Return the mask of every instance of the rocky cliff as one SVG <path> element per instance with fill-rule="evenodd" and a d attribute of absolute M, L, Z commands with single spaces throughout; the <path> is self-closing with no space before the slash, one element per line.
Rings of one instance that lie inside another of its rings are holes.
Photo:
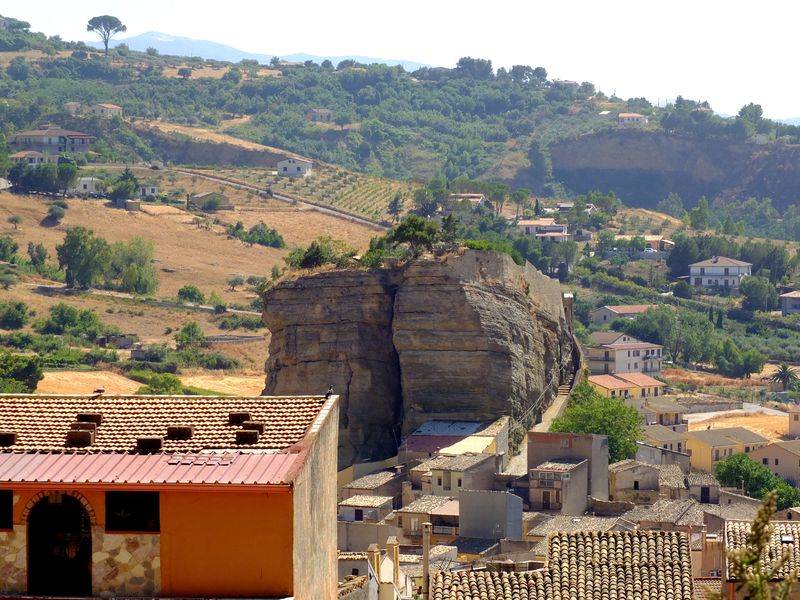
<path fill-rule="evenodd" d="M 265 320 L 271 334 L 265 394 L 292 394 L 324 391 L 330 384 L 341 397 L 339 451 L 340 469 L 356 462 L 384 459 L 395 454 L 400 439 L 428 419 L 488 419 L 506 414 L 534 419 L 552 400 L 552 387 L 571 366 L 571 343 L 558 284 L 529 266 L 519 268 L 507 255 L 468 250 L 458 255 L 413 260 L 403 266 L 366 271 L 346 270 L 323 272 L 280 283 L 266 294 Z"/>
<path fill-rule="evenodd" d="M 763 145 L 725 140 L 703 140 L 666 133 L 623 129 L 582 136 L 550 146 L 554 177 L 580 194 L 593 190 L 614 191 L 629 205 L 652 207 L 671 192 L 677 193 L 691 206 L 703 194 L 709 198 L 736 199 L 771 197 L 775 206 L 782 209 L 796 201 L 800 180 L 800 147 L 774 144 Z"/>

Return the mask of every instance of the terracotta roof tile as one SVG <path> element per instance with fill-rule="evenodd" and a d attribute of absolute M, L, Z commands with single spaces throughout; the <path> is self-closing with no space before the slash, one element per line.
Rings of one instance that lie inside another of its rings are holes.
<path fill-rule="evenodd" d="M 264 397 L 141 396 L 26 395 L 0 395 L 0 431 L 17 433 L 15 445 L 0 448 L 4 452 L 73 452 L 86 453 L 135 451 L 137 438 L 151 436 L 164 437 L 162 452 L 195 452 L 214 449 L 236 449 L 283 450 L 299 442 L 319 414 L 325 401 L 325 397 Z M 94 442 L 87 447 L 66 447 L 67 434 L 79 413 L 102 413 L 102 423 L 97 427 Z M 247 412 L 251 421 L 263 423 L 263 432 L 253 444 L 236 444 L 236 433 L 243 425 L 230 425 L 227 418 L 231 412 Z M 167 427 L 186 425 L 195 427 L 191 437 L 185 440 L 167 439 Z"/>
<path fill-rule="evenodd" d="M 788 558 L 782 568 L 778 570 L 777 576 L 782 579 L 786 574 L 800 572 L 800 522 L 792 521 L 772 521 L 770 540 L 762 559 L 767 569 L 771 569 L 774 562 L 785 553 Z M 725 545 L 727 551 L 734 551 L 743 547 L 751 530 L 751 521 L 740 521 L 730 520 L 725 523 Z M 724 574 L 728 580 L 732 579 L 732 573 Z"/>

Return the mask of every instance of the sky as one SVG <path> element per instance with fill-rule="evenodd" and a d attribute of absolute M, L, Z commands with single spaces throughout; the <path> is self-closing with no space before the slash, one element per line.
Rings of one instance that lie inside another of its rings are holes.
<path fill-rule="evenodd" d="M 495 68 L 517 64 L 546 67 L 550 78 L 592 82 L 607 95 L 614 93 L 621 98 L 643 97 L 660 106 L 677 96 L 709 102 L 716 112 L 734 116 L 748 102 L 760 103 L 767 118 L 800 118 L 799 85 L 793 58 L 796 54 L 796 25 L 800 16 L 800 3 L 789 0 L 762 0 L 756 3 L 739 0 L 675 0 L 663 3 L 622 0 L 540 0 L 498 1 L 406 0 L 394 3 L 380 0 L 306 0 L 302 2 L 174 0 L 71 0 L 39 0 L 32 2 L 3 3 L 2 14 L 31 22 L 31 29 L 71 40 L 97 40 L 97 36 L 86 31 L 86 22 L 95 15 L 116 15 L 128 28 L 119 38 L 153 31 L 223 43 L 248 52 L 282 55 L 302 52 L 322 56 L 355 55 L 409 60 L 451 68 L 461 56 L 490 59 Z"/>

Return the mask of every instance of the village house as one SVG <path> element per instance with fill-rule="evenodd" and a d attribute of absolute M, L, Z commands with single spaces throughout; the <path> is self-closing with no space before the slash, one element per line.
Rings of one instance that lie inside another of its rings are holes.
<path fill-rule="evenodd" d="M 76 116 L 81 112 L 82 108 L 82 103 L 74 101 L 70 101 L 65 103 L 63 107 L 66 113 L 71 116 Z"/>
<path fill-rule="evenodd" d="M 681 452 L 685 452 L 688 439 L 688 430 L 676 431 L 671 427 L 655 423 L 656 424 L 645 425 L 642 429 L 642 441 L 648 444 L 672 451 Z"/>
<path fill-rule="evenodd" d="M 493 421 L 456 421 L 434 420 L 428 421 L 423 424 L 403 441 L 398 450 L 398 459 L 401 464 L 412 466 L 440 454 L 453 455 L 468 453 L 500 456 L 503 469 L 508 459 L 509 418 L 505 416 Z"/>
<path fill-rule="evenodd" d="M 523 514 L 523 503 L 521 497 L 506 491 L 465 490 L 460 493 L 459 500 L 459 535 L 466 538 L 522 540 L 523 536 L 522 518 Z"/>
<path fill-rule="evenodd" d="M 641 341 L 627 334 L 613 331 L 598 331 L 591 334 L 589 343 L 586 349 L 591 374 L 614 374 L 639 372 L 656 374 L 661 371 L 662 357 L 662 345 Z"/>
<path fill-rule="evenodd" d="M 154 197 L 158 195 L 159 191 L 157 184 L 150 182 L 152 183 L 141 183 L 138 185 L 137 192 L 139 198 L 143 199 L 150 198 Z"/>
<path fill-rule="evenodd" d="M 689 472 L 691 465 L 690 455 L 685 450 L 685 444 L 683 451 L 679 452 L 677 450 L 666 448 L 658 444 L 657 436 L 652 442 L 636 440 L 636 452 L 635 459 L 640 461 L 658 465 L 665 464 L 675 464 L 679 466 L 683 472 Z"/>
<path fill-rule="evenodd" d="M 581 458 L 555 458 L 544 462 L 530 469 L 529 474 L 529 506 L 532 511 L 553 511 L 569 515 L 582 515 L 587 509 L 589 504 L 588 485 L 588 478 L 589 460 Z"/>
<path fill-rule="evenodd" d="M 577 499 L 582 503 L 587 502 L 587 495 L 605 501 L 608 497 L 608 440 L 606 436 L 591 434 L 581 434 L 528 431 L 527 464 L 529 477 L 533 471 L 537 471 L 537 481 L 542 482 L 541 473 L 553 473 L 554 482 L 556 469 L 539 468 L 543 465 L 560 460 L 574 461 L 573 469 L 567 469 L 564 464 L 559 467 L 561 473 L 569 474 L 569 489 L 574 495 L 580 484 L 572 480 L 573 471 L 586 479 L 586 483 L 584 497 Z M 545 501 L 544 492 L 549 484 L 535 486 L 539 491 L 536 495 L 540 502 Z M 571 511 L 578 505 L 573 496 L 566 503 Z M 587 461 L 585 472 L 580 465 L 583 460 Z M 552 492 L 550 496 L 551 504 L 556 498 Z M 566 501 L 562 498 L 559 504 L 564 505 Z M 544 481 L 548 481 L 550 476 L 546 475 Z M 565 482 L 562 474 L 561 481 Z"/>
<path fill-rule="evenodd" d="M 523 598 L 539 598 L 551 600 L 605 600 L 609 598 L 637 597 L 647 591 L 642 597 L 693 600 L 692 561 L 689 536 L 680 532 L 617 531 L 579 531 L 574 533 L 555 532 L 548 538 L 547 561 L 544 569 L 533 571 L 471 570 L 439 571 L 432 575 L 429 597 L 433 600 L 444 600 L 452 598 L 493 598 L 497 600 L 519 600 Z M 620 593 L 611 596 L 612 590 Z M 654 568 L 655 560 L 659 568 Z"/>
<path fill-rule="evenodd" d="M 355 495 L 338 503 L 338 518 L 343 521 L 360 522 L 368 522 L 377 523 L 386 518 L 392 511 L 393 498 L 389 496 Z"/>
<path fill-rule="evenodd" d="M 58 160 L 58 155 L 53 155 L 31 150 L 24 150 L 10 154 L 9 159 L 14 163 L 18 163 L 22 162 L 32 166 L 36 166 L 42 164 L 52 163 L 55 164 Z"/>
<path fill-rule="evenodd" d="M 609 323 L 618 318 L 634 319 L 649 310 L 657 306 L 653 304 L 646 304 L 644 305 L 619 305 L 603 306 L 593 310 L 591 314 L 592 322 L 595 324 Z"/>
<path fill-rule="evenodd" d="M 426 495 L 393 512 L 393 523 L 400 531 L 404 539 L 409 543 L 417 545 L 421 544 L 422 536 L 422 524 L 427 522 L 432 523 L 437 522 L 440 527 L 447 527 L 446 522 L 451 520 L 442 518 L 434 519 L 438 510 L 449 504 L 444 512 L 452 512 L 449 508 L 453 506 L 454 497 Z M 457 524 L 454 531 L 451 524 L 444 537 L 454 539 L 457 535 Z M 456 509 L 456 520 L 458 514 Z"/>
<path fill-rule="evenodd" d="M 313 122 L 318 122 L 329 123 L 333 121 L 333 111 L 329 109 L 323 108 L 313 108 L 308 110 L 305 114 L 306 118 L 307 119 Z"/>
<path fill-rule="evenodd" d="M 661 495 L 662 466 L 645 463 L 631 459 L 626 459 L 609 465 L 609 499 L 616 501 L 626 501 L 638 504 L 651 504 L 658 500 Z M 684 488 L 684 477 L 678 465 L 667 465 L 662 468 L 668 476 L 676 476 L 674 482 L 670 482 L 668 477 L 664 477 L 664 482 L 671 488 Z M 675 494 L 665 491 L 664 495 L 668 498 L 672 498 Z"/>
<path fill-rule="evenodd" d="M 634 403 L 630 402 L 644 415 L 645 425 L 661 425 L 669 428 L 676 432 L 688 432 L 688 421 L 683 417 L 686 410 L 684 406 L 668 398 L 660 397 L 649 397 Z M 620 375 L 621 378 L 627 375 Z"/>
<path fill-rule="evenodd" d="M 638 236 L 640 235 L 626 234 L 618 234 L 614 236 L 614 241 L 620 241 L 629 242 L 636 237 L 641 237 L 645 243 L 645 253 L 652 252 L 654 257 L 658 257 L 657 253 L 669 253 L 673 249 L 675 245 L 673 241 L 662 236 L 649 234 Z"/>
<path fill-rule="evenodd" d="M 647 124 L 649 120 L 647 116 L 637 113 L 619 113 L 618 118 L 618 124 L 622 126 L 643 125 Z"/>
<path fill-rule="evenodd" d="M 0 395 L 0 557 L 0 593 L 36 596 L 221 597 L 336 598 L 336 453 L 338 429 L 338 397 L 264 397 Z"/>
<path fill-rule="evenodd" d="M 687 448 L 691 456 L 691 464 L 693 469 L 712 473 L 717 462 L 738 453 L 750 453 L 768 444 L 768 439 L 743 427 L 712 429 L 688 432 Z"/>
<path fill-rule="evenodd" d="M 486 204 L 487 200 L 484 194 L 480 193 L 456 193 L 450 195 L 449 198 L 450 202 L 461 202 L 466 201 L 470 203 L 473 207 Z"/>
<path fill-rule="evenodd" d="M 795 485 L 800 482 L 800 440 L 793 440 L 791 441 L 780 441 L 770 443 L 751 452 L 751 459 L 767 467 L 775 474 L 791 482 Z"/>
<path fill-rule="evenodd" d="M 312 175 L 312 161 L 305 159 L 291 157 L 278 162 L 277 165 L 277 171 L 278 175 L 292 177 L 306 177 Z"/>
<path fill-rule="evenodd" d="M 117 116 L 122 118 L 123 112 L 122 107 L 109 103 L 96 103 L 88 106 L 87 110 L 88 114 L 100 116 L 106 118 L 111 118 Z"/>
<path fill-rule="evenodd" d="M 690 270 L 689 281 L 694 287 L 713 288 L 738 288 L 743 278 L 751 275 L 752 264 L 747 262 L 720 256 L 715 256 L 709 259 L 697 262 L 689 265 Z"/>
<path fill-rule="evenodd" d="M 631 398 L 637 398 L 641 399 L 655 397 L 662 395 L 665 384 L 662 382 L 642 373 L 620 373 L 613 375 L 590 375 L 587 380 L 592 387 L 601 394 L 608 397 Z"/>
<path fill-rule="evenodd" d="M 521 234 L 534 236 L 541 239 L 550 239 L 554 241 L 565 241 L 570 239 L 567 224 L 561 223 L 557 223 L 554 218 L 540 218 L 538 219 L 525 219 L 517 221 L 517 226 Z"/>
<path fill-rule="evenodd" d="M 800 404 L 791 404 L 788 410 L 788 435 L 795 438 L 800 437 Z"/>
<path fill-rule="evenodd" d="M 72 188 L 69 191 L 74 194 L 83 195 L 95 195 L 104 193 L 105 187 L 104 181 L 96 177 L 79 177 L 76 181 Z"/>
<path fill-rule="evenodd" d="M 430 494 L 438 496 L 457 496 L 462 489 L 475 490 L 491 490 L 494 486 L 494 475 L 499 471 L 498 458 L 492 455 L 467 453 L 451 456 L 441 455 L 422 463 L 411 469 L 410 476 L 412 483 L 421 488 L 423 494 Z"/>
<path fill-rule="evenodd" d="M 95 136 L 88 134 L 67 130 L 55 125 L 46 125 L 43 129 L 23 131 L 14 135 L 8 142 L 11 149 L 26 150 L 31 150 L 50 155 L 57 155 L 65 153 L 87 152 L 96 140 Z"/>
<path fill-rule="evenodd" d="M 780 303 L 782 316 L 785 316 L 793 314 L 800 313 L 800 290 L 794 290 L 780 295 Z"/>
<path fill-rule="evenodd" d="M 391 471 L 380 471 L 363 476 L 343 486 L 341 492 L 341 496 L 342 500 L 346 500 L 354 496 L 360 495 L 373 496 L 387 496 L 392 498 L 394 507 L 399 509 L 402 490 L 402 483 L 406 477 L 399 468 Z"/>

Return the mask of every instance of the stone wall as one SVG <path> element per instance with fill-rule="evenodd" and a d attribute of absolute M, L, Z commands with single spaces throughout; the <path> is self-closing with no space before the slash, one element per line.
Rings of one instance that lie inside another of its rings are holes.
<path fill-rule="evenodd" d="M 93 530 L 92 551 L 92 588 L 94 594 L 102 597 L 125 596 L 139 597 L 146 596 L 159 596 L 161 588 L 160 544 L 160 534 L 106 533 L 101 526 L 94 526 Z"/>
<path fill-rule="evenodd" d="M 12 594 L 22 594 L 27 592 L 27 564 L 26 525 L 14 525 L 13 531 L 0 531 L 0 592 Z"/>

